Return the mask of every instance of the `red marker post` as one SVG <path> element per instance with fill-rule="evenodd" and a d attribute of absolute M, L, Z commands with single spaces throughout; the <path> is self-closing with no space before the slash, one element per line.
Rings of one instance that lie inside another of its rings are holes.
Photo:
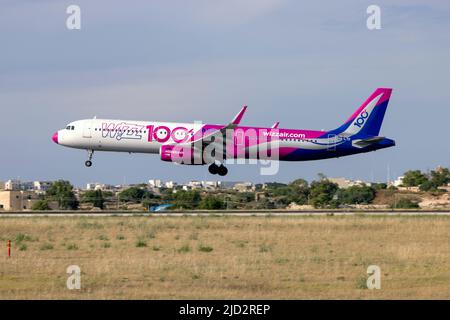
<path fill-rule="evenodd" d="M 12 256 L 11 255 L 11 240 L 8 240 L 8 247 L 7 245 L 8 249 L 8 257 Z"/>

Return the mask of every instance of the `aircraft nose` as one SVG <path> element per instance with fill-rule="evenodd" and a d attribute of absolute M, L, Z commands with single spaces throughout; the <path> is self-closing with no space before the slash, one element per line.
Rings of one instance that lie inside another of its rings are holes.
<path fill-rule="evenodd" d="M 52 140 L 57 144 L 59 144 L 58 139 L 58 132 L 57 132 L 52 136 Z"/>

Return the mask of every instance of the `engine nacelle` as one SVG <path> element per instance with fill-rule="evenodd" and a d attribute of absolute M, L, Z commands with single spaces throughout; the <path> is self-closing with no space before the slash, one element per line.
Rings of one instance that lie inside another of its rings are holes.
<path fill-rule="evenodd" d="M 187 165 L 203 165 L 207 163 L 203 159 L 201 152 L 197 152 L 200 154 L 195 154 L 193 148 L 189 146 L 171 145 L 164 145 L 160 147 L 160 157 L 162 161 L 170 162 Z"/>

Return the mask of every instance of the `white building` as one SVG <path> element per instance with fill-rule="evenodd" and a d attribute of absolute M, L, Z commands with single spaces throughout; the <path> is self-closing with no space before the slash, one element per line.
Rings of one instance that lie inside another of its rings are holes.
<path fill-rule="evenodd" d="M 168 181 L 165 183 L 165 187 L 171 189 L 175 188 L 177 185 L 177 183 L 173 181 Z"/>
<path fill-rule="evenodd" d="M 150 179 L 149 182 L 150 187 L 155 188 L 161 188 L 162 186 L 162 181 L 159 179 Z"/>
<path fill-rule="evenodd" d="M 111 190 L 111 191 L 115 189 L 115 187 L 111 185 L 99 183 L 88 183 L 86 186 L 86 190 L 91 191 L 95 190 L 99 190 L 104 191 Z"/>
<path fill-rule="evenodd" d="M 52 183 L 53 182 L 47 181 L 34 181 L 33 184 L 33 188 L 35 191 L 44 192 L 45 192 L 51 187 Z"/>
<path fill-rule="evenodd" d="M 10 191 L 16 191 L 20 190 L 21 186 L 21 181 L 19 180 L 11 179 L 7 181 L 6 180 L 4 189 Z"/>
<path fill-rule="evenodd" d="M 331 182 L 337 184 L 339 188 L 345 189 L 354 186 L 360 186 L 369 185 L 370 187 L 370 183 L 367 183 L 361 180 L 352 180 L 341 177 L 337 177 L 339 178 L 326 178 Z"/>
<path fill-rule="evenodd" d="M 190 181 L 188 184 L 188 186 L 192 189 L 201 189 L 202 187 L 202 182 L 200 181 Z"/>
<path fill-rule="evenodd" d="M 239 192 L 245 192 L 254 191 L 255 189 L 253 183 L 249 182 L 241 182 L 243 183 L 238 183 L 234 185 L 233 189 L 238 191 Z"/>
<path fill-rule="evenodd" d="M 399 177 L 395 180 L 391 182 L 390 181 L 390 185 L 397 187 L 401 186 L 403 183 L 404 176 L 401 176 Z"/>
<path fill-rule="evenodd" d="M 219 184 L 217 181 L 202 181 L 202 184 L 203 188 L 208 189 L 214 190 L 218 188 Z"/>

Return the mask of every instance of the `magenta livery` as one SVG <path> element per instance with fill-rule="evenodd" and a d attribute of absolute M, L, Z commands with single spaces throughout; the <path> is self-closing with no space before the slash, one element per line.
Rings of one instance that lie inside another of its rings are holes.
<path fill-rule="evenodd" d="M 93 119 L 74 121 L 53 135 L 53 142 L 63 146 L 87 150 L 89 159 L 84 164 L 91 168 L 94 151 L 109 151 L 135 153 L 148 153 L 159 154 L 161 160 L 186 165 L 209 165 L 209 173 L 225 176 L 228 171 L 224 164 L 234 160 L 243 160 L 247 159 L 260 160 L 300 161 L 326 159 L 373 151 L 394 146 L 394 140 L 380 136 L 381 125 L 388 105 L 392 90 L 388 88 L 378 88 L 369 97 L 339 128 L 328 131 L 281 129 L 278 122 L 269 128 L 244 126 L 239 125 L 247 109 L 245 105 L 232 121 L 226 125 L 216 125 L 197 123 L 178 123 L 166 122 Z"/>

